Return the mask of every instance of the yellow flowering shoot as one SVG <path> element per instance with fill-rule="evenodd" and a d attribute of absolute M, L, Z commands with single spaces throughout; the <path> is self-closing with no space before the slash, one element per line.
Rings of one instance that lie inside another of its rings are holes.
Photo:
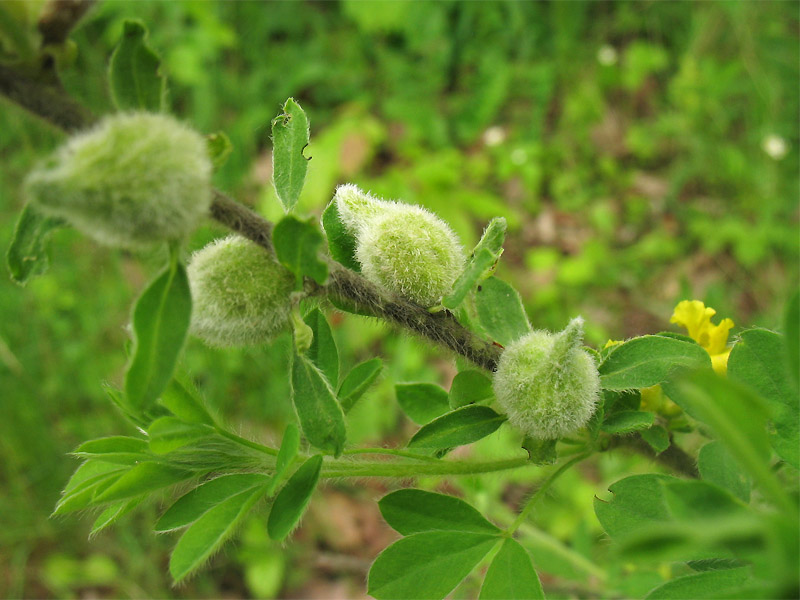
<path fill-rule="evenodd" d="M 729 331 L 735 325 L 731 318 L 726 318 L 716 325 L 711 322 L 711 318 L 717 313 L 712 307 L 706 307 L 702 301 L 696 300 L 685 300 L 678 303 L 669 322 L 677 324 L 687 330 L 689 336 L 708 352 L 711 358 L 713 369 L 720 374 L 725 374 L 727 370 L 727 361 L 731 350 L 727 345 Z"/>

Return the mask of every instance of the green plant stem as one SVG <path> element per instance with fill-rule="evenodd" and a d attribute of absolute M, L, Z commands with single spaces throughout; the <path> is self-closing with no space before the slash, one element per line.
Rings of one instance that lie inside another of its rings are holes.
<path fill-rule="evenodd" d="M 323 464 L 321 477 L 326 478 L 359 477 L 387 477 L 410 478 L 419 476 L 442 475 L 456 476 L 461 475 L 469 475 L 507 470 L 529 465 L 534 466 L 527 458 L 517 458 L 482 462 L 458 461 L 448 461 L 438 460 L 434 462 L 416 463 L 412 464 L 381 461 L 330 461 Z"/>
<path fill-rule="evenodd" d="M 555 481 L 565 472 L 578 463 L 590 456 L 590 453 L 584 453 L 576 456 L 564 463 L 545 480 L 539 488 L 528 500 L 516 519 L 506 531 L 506 535 L 512 535 L 526 519 L 538 501 Z"/>
<path fill-rule="evenodd" d="M 401 450 L 386 448 L 357 448 L 357 449 L 344 450 L 343 455 L 353 455 L 370 454 L 389 455 L 402 457 L 421 461 L 432 462 L 441 462 L 440 460 L 432 456 L 423 455 Z"/>

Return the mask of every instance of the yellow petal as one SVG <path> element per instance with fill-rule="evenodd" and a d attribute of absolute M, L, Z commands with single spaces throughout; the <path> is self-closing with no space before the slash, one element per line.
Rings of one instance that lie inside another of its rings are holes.
<path fill-rule="evenodd" d="M 712 354 L 711 357 L 712 366 L 715 372 L 721 375 L 725 375 L 727 371 L 727 363 L 729 355 L 730 355 L 731 349 L 728 349 L 723 352 L 718 354 Z"/>
<path fill-rule="evenodd" d="M 623 341 L 619 340 L 608 340 L 603 349 L 606 349 L 623 343 Z"/>
<path fill-rule="evenodd" d="M 704 303 L 698 300 L 685 300 L 678 303 L 669 322 L 683 326 L 687 331 L 689 336 L 705 348 L 708 343 L 708 328 L 711 318 L 716 312 L 713 308 L 705 307 Z"/>
<path fill-rule="evenodd" d="M 725 318 L 717 325 L 709 324 L 708 329 L 708 345 L 706 349 L 712 357 L 715 355 L 727 354 L 731 350 L 726 351 L 726 347 L 730 329 L 734 326 L 734 322 L 729 318 Z"/>

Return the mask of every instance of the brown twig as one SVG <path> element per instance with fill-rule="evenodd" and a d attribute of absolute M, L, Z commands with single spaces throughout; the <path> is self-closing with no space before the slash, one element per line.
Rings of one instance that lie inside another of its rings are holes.
<path fill-rule="evenodd" d="M 634 436 L 618 436 L 612 437 L 607 449 L 626 448 L 644 456 L 690 478 L 700 478 L 695 459 L 676 445 L 671 443 L 667 449 L 657 454 L 650 445 L 645 442 L 638 434 Z"/>
<path fill-rule="evenodd" d="M 94 4 L 96 0 L 51 0 L 45 7 L 38 21 L 38 29 L 42 36 L 42 46 L 63 44 L 66 40 L 73 28 Z"/>

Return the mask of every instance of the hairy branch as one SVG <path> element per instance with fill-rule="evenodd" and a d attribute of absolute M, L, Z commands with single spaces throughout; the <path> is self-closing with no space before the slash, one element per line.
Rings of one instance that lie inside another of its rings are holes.
<path fill-rule="evenodd" d="M 447 310 L 434 313 L 408 300 L 387 292 L 336 262 L 329 260 L 330 277 L 327 285 L 321 287 L 309 282 L 311 291 L 329 296 L 337 304 L 351 307 L 356 311 L 383 319 L 399 327 L 413 332 L 450 350 L 489 371 L 495 371 L 502 348 L 478 336 L 463 326 Z M 0 92 L 38 116 L 70 132 L 90 125 L 95 121 L 91 115 L 69 99 L 64 92 L 49 88 L 39 81 L 22 79 L 16 71 L 0 66 Z M 273 224 L 245 206 L 218 190 L 214 190 L 210 217 L 273 253 L 271 238 Z"/>
<path fill-rule="evenodd" d="M 674 471 L 691 478 L 700 478 L 695 459 L 679 447 L 671 443 L 669 447 L 662 452 L 657 454 L 650 445 L 645 442 L 638 434 L 634 436 L 616 436 L 611 439 L 608 450 L 619 448 L 627 448 L 667 467 Z"/>

